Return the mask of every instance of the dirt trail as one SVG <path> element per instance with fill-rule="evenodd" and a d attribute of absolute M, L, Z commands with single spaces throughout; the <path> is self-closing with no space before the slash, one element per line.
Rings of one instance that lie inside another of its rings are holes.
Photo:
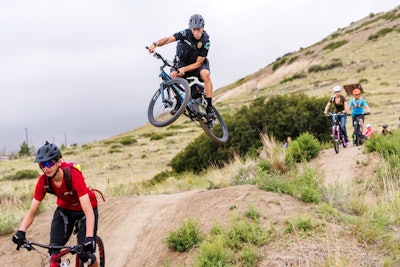
<path fill-rule="evenodd" d="M 363 152 L 365 146 L 359 146 L 349 145 L 348 147 L 339 149 L 339 154 L 335 152 L 333 148 L 321 151 L 317 158 L 311 160 L 309 165 L 315 166 L 325 174 L 325 183 L 331 183 L 340 180 L 349 180 L 355 177 L 361 177 L 374 175 L 373 172 L 379 162 L 376 154 L 371 154 Z"/>
<path fill-rule="evenodd" d="M 171 266 L 192 266 L 191 254 L 172 252 L 162 241 L 170 232 L 177 229 L 186 218 L 200 219 L 202 233 L 207 233 L 215 223 L 227 225 L 235 212 L 240 213 L 248 209 L 249 202 L 263 215 L 262 223 L 266 227 L 273 225 L 277 230 L 277 241 L 263 248 L 264 260 L 259 266 L 312 266 L 314 262 L 318 262 L 329 253 L 343 249 L 354 252 L 353 258 L 358 265 L 366 257 L 372 258 L 351 235 L 346 235 L 346 229 L 336 225 L 328 225 L 328 234 L 334 236 L 333 240 L 314 240 L 306 240 L 299 242 L 288 242 L 287 238 L 280 240 L 280 236 L 285 236 L 283 230 L 286 226 L 286 221 L 296 215 L 306 215 L 315 216 L 314 205 L 301 202 L 292 197 L 263 191 L 249 185 L 230 187 L 216 190 L 190 191 L 180 193 L 157 195 L 147 195 L 132 197 L 117 197 L 109 198 L 99 206 L 100 216 L 100 224 L 99 235 L 103 238 L 106 248 L 106 258 L 107 266 L 141 266 L 145 267 L 154 266 L 163 266 L 167 263 Z M 326 173 L 327 180 L 344 179 L 350 179 L 374 167 L 370 164 L 361 168 L 357 161 L 372 162 L 369 155 L 362 153 L 361 147 L 349 147 L 336 154 L 333 149 L 322 151 L 318 157 L 310 162 Z M 15 251 L 15 247 L 11 242 L 11 234 L 0 238 L 0 260 L 1 266 L 39 266 L 40 257 L 34 252 L 29 252 L 25 250 Z M 52 210 L 38 216 L 28 232 L 27 237 L 33 240 L 46 242 L 48 238 L 49 226 L 52 216 Z M 336 238 L 340 232 L 341 240 Z"/>

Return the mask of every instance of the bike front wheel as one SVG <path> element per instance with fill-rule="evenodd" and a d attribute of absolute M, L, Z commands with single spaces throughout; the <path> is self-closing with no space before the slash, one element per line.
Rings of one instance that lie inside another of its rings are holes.
<path fill-rule="evenodd" d="M 357 123 L 355 125 L 355 142 L 356 146 L 360 146 L 362 143 L 361 139 L 362 139 L 361 127 L 360 126 L 357 121 Z"/>
<path fill-rule="evenodd" d="M 98 235 L 96 238 L 96 246 L 97 246 L 95 254 L 96 256 L 97 261 L 98 259 L 99 265 L 101 267 L 105 267 L 105 251 L 104 244 L 102 240 Z M 76 266 L 83 267 L 84 267 L 84 263 L 79 259 L 78 255 L 76 255 L 76 260 L 78 261 L 78 265 Z"/>
<path fill-rule="evenodd" d="M 337 130 L 335 128 L 333 131 L 332 140 L 335 152 L 338 153 L 339 153 L 339 145 L 340 143 Z M 334 127 L 336 127 L 335 125 Z"/>
<path fill-rule="evenodd" d="M 200 124 L 201 127 L 208 136 L 215 142 L 221 144 L 226 143 L 228 140 L 228 130 L 226 125 L 219 112 L 214 108 L 214 113 L 216 114 L 212 118 L 208 118 L 205 111 L 202 110 L 198 116 L 198 120 Z"/>
<path fill-rule="evenodd" d="M 149 122 L 153 125 L 157 127 L 163 127 L 168 125 L 174 122 L 185 110 L 186 106 L 190 99 L 190 89 L 188 84 L 186 80 L 181 78 L 174 78 L 174 79 L 164 82 L 154 95 L 151 100 L 148 109 L 148 116 Z"/>

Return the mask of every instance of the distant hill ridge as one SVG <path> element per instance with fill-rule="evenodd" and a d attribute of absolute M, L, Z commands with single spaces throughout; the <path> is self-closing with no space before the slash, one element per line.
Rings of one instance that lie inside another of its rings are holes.
<path fill-rule="evenodd" d="M 400 44 L 400 5 L 389 12 L 369 15 L 359 21 L 350 23 L 347 27 L 341 28 L 329 35 L 321 41 L 307 48 L 301 48 L 297 51 L 288 53 L 284 55 L 260 70 L 216 91 L 215 98 L 221 109 L 234 110 L 238 105 L 247 104 L 252 101 L 255 97 L 264 96 L 268 97 L 281 94 L 288 94 L 302 92 L 314 96 L 330 96 L 332 87 L 337 84 L 342 85 L 356 83 L 361 83 L 365 91 L 364 95 L 371 107 L 373 115 L 369 119 L 376 125 L 387 123 L 394 126 L 397 122 L 399 116 L 400 98 L 398 92 L 400 85 L 399 79 L 400 67 L 400 56 L 398 52 Z"/>

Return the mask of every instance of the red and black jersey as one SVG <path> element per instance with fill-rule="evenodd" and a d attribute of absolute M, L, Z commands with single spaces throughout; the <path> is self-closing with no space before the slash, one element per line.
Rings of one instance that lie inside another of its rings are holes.
<path fill-rule="evenodd" d="M 60 165 L 60 169 L 70 168 L 70 171 L 72 183 L 72 189 L 68 190 L 65 178 L 64 176 L 61 186 L 57 187 L 51 179 L 50 180 L 51 186 L 54 191 L 54 193 L 57 197 L 56 201 L 58 206 L 70 210 L 81 211 L 82 208 L 78 199 L 88 193 L 93 208 L 97 207 L 97 201 L 95 193 L 87 187 L 85 180 L 81 172 L 77 169 L 72 167 L 67 163 L 63 163 Z M 45 179 L 49 178 L 43 173 L 39 178 L 35 189 L 34 198 L 39 201 L 42 201 L 47 193 Z"/>

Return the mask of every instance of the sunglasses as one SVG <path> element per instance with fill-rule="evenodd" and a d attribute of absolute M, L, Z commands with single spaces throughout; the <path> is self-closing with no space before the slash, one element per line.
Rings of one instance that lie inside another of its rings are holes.
<path fill-rule="evenodd" d="M 55 165 L 55 163 L 58 161 L 54 160 L 50 160 L 48 161 L 40 162 L 39 165 L 41 169 L 46 168 L 44 167 L 50 168 Z"/>

